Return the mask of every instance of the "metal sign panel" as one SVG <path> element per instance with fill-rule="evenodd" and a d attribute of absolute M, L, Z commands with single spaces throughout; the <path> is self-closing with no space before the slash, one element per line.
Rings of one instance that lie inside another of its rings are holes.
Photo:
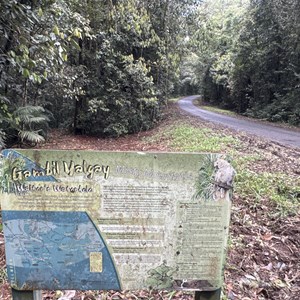
<path fill-rule="evenodd" d="M 2 194 L 1 201 L 5 240 L 8 275 L 12 287 L 21 290 L 54 289 L 108 290 L 153 288 L 158 289 L 201 290 L 215 290 L 221 287 L 230 213 L 229 189 L 234 171 L 226 161 L 216 155 L 206 154 L 144 153 L 120 152 L 70 151 L 3 150 L 1 158 L 1 168 Z"/>

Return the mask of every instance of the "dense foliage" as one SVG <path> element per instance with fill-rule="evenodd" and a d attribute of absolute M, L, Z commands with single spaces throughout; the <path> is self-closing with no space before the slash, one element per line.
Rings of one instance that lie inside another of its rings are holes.
<path fill-rule="evenodd" d="M 243 0 L 239 1 L 233 0 L 207 0 L 199 7 L 197 20 L 198 26 L 193 32 L 193 38 L 191 42 L 193 53 L 182 67 L 183 88 L 201 88 L 205 100 L 217 105 L 234 110 L 243 114 L 267 120 L 286 122 L 296 125 L 300 125 L 300 0 Z"/>
<path fill-rule="evenodd" d="M 51 125 L 71 128 L 77 133 L 117 136 L 150 128 L 158 120 L 167 95 L 171 93 L 178 74 L 178 66 L 185 49 L 182 45 L 186 34 L 186 21 L 190 16 L 197 1 L 187 0 L 157 0 L 153 1 L 131 0 L 91 0 L 87 1 L 43 0 L 38 1 L 18 0 L 0 0 L 0 110 L 1 120 L 0 143 L 14 141 L 25 142 L 36 143 L 42 141 L 45 136 L 45 122 Z M 33 107 L 35 107 L 35 117 L 30 124 L 25 125 L 28 133 L 24 136 L 24 125 L 15 112 L 22 107 L 22 114 L 27 113 L 30 120 Z M 36 121 L 44 127 L 36 127 Z"/>
<path fill-rule="evenodd" d="M 115 136 L 149 129 L 159 120 L 162 108 L 171 93 L 184 94 L 202 93 L 206 101 L 235 110 L 243 114 L 269 120 L 289 122 L 296 125 L 300 122 L 300 0 L 155 0 L 41 0 L 37 1 L 21 0 L 0 0 L 0 146 L 13 144 L 17 142 L 34 144 L 44 140 L 48 126 L 70 128 L 76 133 L 106 136 Z"/>

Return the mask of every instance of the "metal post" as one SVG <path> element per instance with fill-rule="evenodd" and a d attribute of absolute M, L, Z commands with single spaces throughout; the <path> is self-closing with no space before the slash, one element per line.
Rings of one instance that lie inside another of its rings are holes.
<path fill-rule="evenodd" d="M 33 291 L 33 296 L 34 300 L 42 300 L 42 290 L 37 290 Z"/>
<path fill-rule="evenodd" d="M 195 294 L 195 300 L 221 300 L 221 288 L 215 291 L 196 291 Z"/>
<path fill-rule="evenodd" d="M 12 299 L 15 300 L 34 300 L 34 292 L 32 291 L 25 291 L 17 290 L 13 288 L 12 289 Z"/>
<path fill-rule="evenodd" d="M 41 290 L 29 291 L 25 291 L 17 290 L 13 288 L 12 289 L 12 299 L 15 300 L 42 300 L 42 292 Z"/>

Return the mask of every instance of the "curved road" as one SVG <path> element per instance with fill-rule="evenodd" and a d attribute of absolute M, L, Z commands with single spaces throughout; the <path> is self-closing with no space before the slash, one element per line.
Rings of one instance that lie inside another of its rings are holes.
<path fill-rule="evenodd" d="M 216 113 L 201 109 L 194 105 L 192 102 L 200 96 L 190 96 L 182 99 L 178 102 L 180 108 L 190 114 L 211 122 L 216 123 L 235 129 L 235 130 L 247 132 L 259 136 L 264 137 L 268 139 L 282 144 L 300 148 L 300 131 L 297 131 L 260 123 L 255 121 L 241 119 L 228 116 Z"/>

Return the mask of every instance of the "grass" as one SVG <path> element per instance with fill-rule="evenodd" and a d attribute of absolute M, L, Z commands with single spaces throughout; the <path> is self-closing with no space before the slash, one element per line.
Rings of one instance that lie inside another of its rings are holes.
<path fill-rule="evenodd" d="M 198 100 L 194 102 L 199 108 L 207 110 L 213 112 L 227 115 L 232 116 L 238 116 L 238 114 L 232 111 L 213 106 L 209 105 L 204 105 L 201 100 Z"/>
<path fill-rule="evenodd" d="M 162 132 L 160 132 L 150 138 L 146 138 L 146 142 L 159 142 L 162 140 L 168 140 L 172 149 L 175 151 L 190 152 L 221 152 L 225 150 L 230 147 L 238 145 L 238 140 L 231 136 L 226 136 L 219 134 L 215 133 L 212 129 L 206 128 L 200 128 L 196 127 L 186 124 L 179 123 L 172 126 L 170 126 Z"/>
<path fill-rule="evenodd" d="M 269 199 L 275 203 L 279 212 L 284 215 L 291 213 L 295 213 L 299 208 L 300 182 L 296 180 L 291 179 L 289 175 L 281 173 L 271 173 L 267 172 L 259 173 L 250 170 L 249 165 L 257 163 L 265 158 L 259 153 L 250 155 L 242 156 L 238 151 L 240 143 L 238 139 L 231 136 L 225 136 L 209 128 L 196 127 L 187 123 L 178 122 L 155 134 L 154 136 L 146 138 L 145 142 L 154 143 L 168 143 L 172 150 L 183 152 L 198 152 L 221 153 L 228 153 L 233 159 L 233 165 L 237 172 L 235 180 L 235 193 L 244 198 L 253 199 L 254 205 L 259 205 L 261 199 Z"/>
<path fill-rule="evenodd" d="M 237 175 L 235 179 L 235 192 L 244 198 L 252 199 L 254 205 L 258 205 L 262 199 L 268 199 L 274 202 L 277 207 L 277 211 L 284 215 L 297 213 L 300 207 L 300 178 L 293 178 L 291 175 L 280 172 L 260 172 L 251 171 L 249 167 L 252 164 L 258 163 L 264 159 L 262 155 L 257 153 L 257 154 L 243 156 L 241 157 L 237 157 L 234 163 L 234 166 L 237 171 Z"/>
<path fill-rule="evenodd" d="M 177 102 L 182 98 L 180 97 L 176 97 L 168 99 L 168 102 L 174 103 L 172 102 Z"/>
<path fill-rule="evenodd" d="M 197 182 L 195 186 L 196 188 L 196 194 L 193 196 L 197 199 L 202 199 L 209 200 L 213 199 L 213 195 L 215 190 L 214 181 L 215 170 L 214 165 L 219 155 L 215 154 L 211 154 L 209 155 L 205 155 L 202 159 Z"/>
<path fill-rule="evenodd" d="M 230 136 L 223 136 L 216 134 L 213 130 L 205 128 L 195 128 L 187 125 L 183 125 L 174 129 L 172 133 L 173 138 L 173 142 L 172 146 L 177 149 L 181 151 L 190 152 L 204 151 L 205 152 L 219 152 L 228 146 L 235 144 L 236 140 Z"/>
<path fill-rule="evenodd" d="M 238 115 L 234 112 L 227 110 L 211 106 L 201 105 L 200 106 L 201 108 L 209 111 L 218 113 L 227 115 L 232 116 L 236 116 Z"/>
<path fill-rule="evenodd" d="M 287 174 L 279 173 L 272 173 L 266 172 L 259 174 L 249 170 L 241 168 L 238 172 L 235 182 L 235 189 L 236 193 L 245 198 L 249 198 L 254 200 L 254 203 L 259 204 L 260 200 L 265 199 L 269 199 L 275 203 L 280 213 L 284 215 L 291 213 L 296 213 L 299 208 L 300 185 Z"/>

